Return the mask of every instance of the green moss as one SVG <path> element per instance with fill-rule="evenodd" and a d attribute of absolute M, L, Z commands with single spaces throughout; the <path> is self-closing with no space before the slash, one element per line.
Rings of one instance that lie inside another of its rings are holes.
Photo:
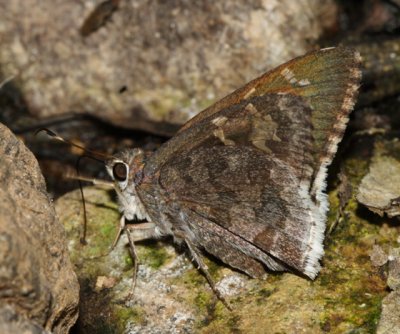
<path fill-rule="evenodd" d="M 360 294 L 358 293 L 350 294 L 348 298 L 344 298 L 339 305 L 331 302 L 322 316 L 320 324 L 322 330 L 332 333 L 341 333 L 345 332 L 352 333 L 375 333 L 381 310 L 381 297 L 377 296 L 366 297 L 365 292 Z"/>
<path fill-rule="evenodd" d="M 237 314 L 230 316 L 227 322 L 227 324 L 232 331 L 237 330 L 239 326 L 241 318 L 240 315 Z"/>
<path fill-rule="evenodd" d="M 380 312 L 381 301 L 386 294 L 386 284 L 376 269 L 372 267 L 369 255 L 373 243 L 379 242 L 379 225 L 370 223 L 363 217 L 359 216 L 359 206 L 354 194 L 345 207 L 346 216 L 340 222 L 331 235 L 327 235 L 325 250 L 324 267 L 316 282 L 322 288 L 318 290 L 316 298 L 323 307 L 325 311 L 320 314 L 320 327 L 322 331 L 332 333 L 352 332 L 357 333 L 371 333 L 375 331 Z M 344 170 L 350 181 L 354 191 L 358 186 L 362 178 L 368 172 L 368 163 L 355 158 L 350 158 L 345 163 Z M 329 195 L 331 206 L 331 210 L 329 214 L 329 223 L 336 219 L 339 203 L 337 197 L 337 190 L 333 190 Z"/>
<path fill-rule="evenodd" d="M 118 231 L 118 228 L 114 225 L 116 224 L 105 224 L 100 226 L 99 230 L 98 230 L 102 238 L 106 238 L 108 239 L 113 236 L 115 236 Z M 112 220 L 114 220 L 115 216 L 113 215 L 109 216 L 111 217 L 104 217 L 106 222 L 108 222 Z M 93 223 L 95 222 L 90 222 Z"/>
<path fill-rule="evenodd" d="M 261 288 L 255 292 L 257 295 L 255 301 L 257 304 L 258 305 L 262 305 L 268 297 L 270 297 L 276 290 L 276 288 Z"/>
<path fill-rule="evenodd" d="M 203 275 L 200 273 L 198 269 L 194 268 L 184 272 L 182 276 L 176 278 L 177 283 L 179 281 L 184 283 L 185 285 L 189 285 L 195 287 L 201 287 L 205 284 L 207 284 L 207 282 Z"/>
<path fill-rule="evenodd" d="M 234 311 L 233 312 L 225 310 L 227 309 L 221 303 L 217 303 L 213 313 L 209 314 L 205 321 L 201 324 L 199 324 L 199 332 L 205 334 L 221 333 L 222 334 L 241 333 L 240 328 L 241 319 L 241 315 Z"/>
<path fill-rule="evenodd" d="M 366 329 L 368 333 L 375 333 L 380 318 L 381 312 L 382 297 L 380 296 L 372 296 L 370 302 L 370 306 L 368 309 L 368 313 L 365 314 L 365 318 L 366 320 L 364 324 L 364 326 Z"/>
<path fill-rule="evenodd" d="M 228 316 L 227 315 L 231 314 L 231 313 L 222 302 L 219 301 L 219 302 L 215 304 L 215 306 L 213 310 L 213 313 L 214 319 L 224 319 Z M 232 308 L 235 308 L 235 306 L 233 302 L 231 300 L 230 304 Z"/>
<path fill-rule="evenodd" d="M 130 270 L 133 266 L 133 261 L 132 257 L 130 253 L 129 253 L 123 257 L 124 266 L 124 270 Z"/>
<path fill-rule="evenodd" d="M 277 272 L 270 272 L 265 280 L 268 284 L 279 284 L 279 283 L 281 279 L 281 273 Z"/>
<path fill-rule="evenodd" d="M 225 266 L 222 262 L 217 263 L 212 259 L 208 257 L 204 257 L 204 261 L 208 269 L 209 274 L 210 272 L 211 277 L 213 277 L 214 281 L 217 281 L 222 278 L 222 274 L 221 273 Z"/>
<path fill-rule="evenodd" d="M 141 263 L 144 263 L 154 269 L 157 269 L 164 265 L 167 261 L 171 259 L 171 257 L 168 253 L 165 247 L 162 243 L 153 242 L 143 247 L 138 248 L 138 256 Z"/>
<path fill-rule="evenodd" d="M 205 313 L 212 303 L 212 298 L 213 296 L 209 293 L 205 291 L 199 291 L 196 295 L 194 299 L 194 301 L 195 305 L 200 312 Z"/>
<path fill-rule="evenodd" d="M 114 312 L 113 317 L 115 320 L 116 324 L 118 324 L 119 329 L 119 333 L 122 333 L 126 327 L 126 325 L 128 321 L 136 324 L 143 324 L 145 321 L 145 313 L 143 309 L 139 306 L 136 306 L 129 308 L 119 306 L 115 308 L 114 307 Z"/>
<path fill-rule="evenodd" d="M 348 176 L 350 181 L 352 185 L 358 185 L 361 181 L 368 171 L 369 165 L 369 161 L 366 159 L 354 158 L 350 158 L 348 159 L 347 159 L 344 165 L 343 164 L 345 174 Z"/>

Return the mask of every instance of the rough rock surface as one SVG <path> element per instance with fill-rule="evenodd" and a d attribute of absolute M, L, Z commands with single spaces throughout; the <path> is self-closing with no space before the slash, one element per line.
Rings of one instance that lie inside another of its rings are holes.
<path fill-rule="evenodd" d="M 85 38 L 79 33 L 84 21 L 101 1 L 75 0 L 14 0 L 0 2 L 0 81 L 16 76 L 2 88 L 9 94 L 21 95 L 29 110 L 40 118 L 69 112 L 88 113 L 124 127 L 137 128 L 163 134 L 175 133 L 176 127 L 210 104 L 268 69 L 312 49 L 325 30 L 333 27 L 338 16 L 334 0 L 312 0 L 294 1 L 290 0 L 214 1 L 194 1 L 122 0 L 106 24 Z"/>
<path fill-rule="evenodd" d="M 387 286 L 392 290 L 389 295 L 384 298 L 382 302 L 382 311 L 377 329 L 377 334 L 395 334 L 400 333 L 400 311 L 399 307 L 400 301 L 400 254 L 400 248 L 390 248 L 387 257 L 388 263 Z"/>
<path fill-rule="evenodd" d="M 22 315 L 17 313 L 15 309 L 11 306 L 6 304 L 6 305 L 0 307 L 0 333 L 5 334 L 13 333 L 36 334 L 50 334 L 50 332 L 43 329 L 43 327 L 32 321 Z"/>
<path fill-rule="evenodd" d="M 382 312 L 378 327 L 376 333 L 379 334 L 400 334 L 400 310 L 399 306 L 400 302 L 400 290 L 395 290 L 397 291 L 392 291 L 389 295 L 384 298 L 382 302 Z"/>
<path fill-rule="evenodd" d="M 387 289 L 392 291 L 382 300 L 381 312 L 378 325 L 376 331 L 379 334 L 393 334 L 400 333 L 400 263 L 400 248 L 388 245 L 400 244 L 398 221 L 396 216 L 400 215 L 400 180 L 399 176 L 400 172 L 400 142 L 396 139 L 388 139 L 384 137 L 377 137 L 374 143 L 372 156 L 368 171 L 362 179 L 358 191 L 357 198 L 358 202 L 366 206 L 369 210 L 382 216 L 395 217 L 395 219 L 390 220 L 390 224 L 383 224 L 380 229 L 380 234 L 386 236 L 393 233 L 396 238 L 396 242 L 382 243 L 377 242 L 372 248 L 370 252 L 370 259 L 374 266 L 378 267 L 382 277 L 386 278 Z"/>
<path fill-rule="evenodd" d="M 56 209 L 67 231 L 71 258 L 75 265 L 81 286 L 81 315 L 76 328 L 78 333 L 154 333 L 321 333 L 374 333 L 381 306 L 381 299 L 387 294 L 386 281 L 369 259 L 369 253 L 375 243 L 388 240 L 388 236 L 380 236 L 378 227 L 357 217 L 352 209 L 332 234 L 327 236 L 323 269 L 314 282 L 289 273 L 270 274 L 265 280 L 251 279 L 209 258 L 204 259 L 218 288 L 230 304 L 234 311 L 228 311 L 212 292 L 205 279 L 191 263 L 189 257 L 173 247 L 171 240 L 138 243 L 137 250 L 140 262 L 134 294 L 130 295 L 132 282 L 132 262 L 128 251 L 126 238 L 121 238 L 116 248 L 110 254 L 103 256 L 110 248 L 119 224 L 119 214 L 115 200 L 111 193 L 100 189 L 84 188 L 88 212 L 88 245 L 82 246 L 79 242 L 82 218 L 82 204 L 78 190 L 67 194 L 56 201 Z M 336 217 L 340 202 L 333 197 L 332 218 Z M 349 206 L 356 208 L 356 202 L 351 198 Z"/>
<path fill-rule="evenodd" d="M 369 253 L 372 264 L 376 267 L 381 267 L 385 265 L 388 261 L 388 254 L 383 250 L 381 246 L 378 245 L 374 245 Z"/>
<path fill-rule="evenodd" d="M 387 281 L 388 287 L 392 290 L 399 290 L 400 286 L 400 248 L 392 248 L 389 252 L 388 261 L 389 259 L 388 277 Z M 400 329 L 400 325 L 399 323 L 399 327 Z"/>
<path fill-rule="evenodd" d="M 0 124 L 0 306 L 0 333 L 44 333 L 48 331 L 55 333 L 67 333 L 76 320 L 79 289 L 75 273 L 73 271 L 65 243 L 65 232 L 55 216 L 55 211 L 50 199 L 47 194 L 44 180 L 36 160 L 30 151 L 4 126 Z"/>
<path fill-rule="evenodd" d="M 379 142 L 375 145 L 374 156 L 370 165 L 368 174 L 363 178 L 358 191 L 357 200 L 374 212 L 380 215 L 386 214 L 390 217 L 398 216 L 400 213 L 400 162 L 398 150 L 400 149 L 400 143 L 396 140 Z"/>
<path fill-rule="evenodd" d="M 400 300 L 400 254 L 400 248 L 389 248 L 388 252 L 385 252 L 383 248 L 378 245 L 374 245 L 374 246 L 370 253 L 371 261 L 374 266 L 381 267 L 382 272 L 387 278 L 387 285 L 390 290 L 392 290 L 382 301 L 382 309 L 376 333 L 379 334 L 393 334 L 400 333 L 400 312 L 399 308 Z"/>

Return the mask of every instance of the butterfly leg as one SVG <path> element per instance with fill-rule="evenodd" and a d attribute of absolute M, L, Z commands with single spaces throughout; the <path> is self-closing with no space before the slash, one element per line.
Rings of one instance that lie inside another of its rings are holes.
<path fill-rule="evenodd" d="M 120 228 L 113 245 L 114 247 L 123 229 L 126 232 L 129 244 L 130 251 L 134 265 L 133 277 L 133 281 L 130 292 L 128 295 L 127 299 L 129 299 L 133 296 L 136 282 L 139 260 L 135 245 L 135 241 L 145 240 L 153 238 L 156 234 L 155 229 L 156 225 L 152 222 L 136 224 L 126 225 L 124 216 L 122 216 L 121 221 Z"/>
<path fill-rule="evenodd" d="M 151 222 L 146 222 L 148 223 L 143 223 L 131 224 L 124 226 L 123 230 L 129 230 L 131 234 L 132 240 L 137 241 L 138 241 L 157 238 L 158 234 L 156 231 L 156 224 L 155 224 Z"/>
<path fill-rule="evenodd" d="M 122 231 L 127 231 L 128 229 L 131 233 L 131 237 L 133 241 L 137 241 L 149 239 L 154 238 L 156 235 L 155 229 L 156 225 L 150 222 L 146 223 L 143 223 L 127 225 L 125 223 L 125 217 L 121 216 L 119 229 L 115 237 L 111 247 L 109 253 L 114 249 L 121 235 Z"/>
<path fill-rule="evenodd" d="M 125 228 L 125 217 L 126 216 L 122 215 L 120 221 L 120 225 L 117 233 L 115 237 L 111 247 L 109 251 L 109 253 L 114 249 L 120 237 L 122 232 Z"/>
<path fill-rule="evenodd" d="M 216 287 L 215 283 L 212 278 L 208 271 L 208 267 L 207 266 L 203 261 L 200 254 L 197 251 L 195 247 L 189 240 L 185 239 L 185 242 L 188 248 L 194 262 L 198 265 L 198 269 L 203 273 L 207 280 L 211 288 L 217 297 L 225 306 L 228 310 L 232 311 L 231 307 Z"/>
<path fill-rule="evenodd" d="M 139 261 L 134 242 L 133 238 L 129 229 L 127 228 L 125 229 L 128 239 L 130 252 L 133 260 L 134 265 L 133 276 L 133 281 L 131 287 L 130 293 L 128 295 L 127 299 L 131 299 L 134 293 L 134 290 L 136 285 L 136 281 Z"/>

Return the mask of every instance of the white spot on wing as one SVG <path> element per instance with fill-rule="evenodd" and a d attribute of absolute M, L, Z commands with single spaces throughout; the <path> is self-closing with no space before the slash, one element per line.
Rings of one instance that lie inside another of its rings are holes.
<path fill-rule="evenodd" d="M 281 74 L 289 83 L 294 84 L 297 82 L 297 78 L 296 80 L 294 73 L 288 68 L 284 68 L 281 72 Z"/>
<path fill-rule="evenodd" d="M 252 87 L 244 96 L 243 98 L 246 99 L 252 95 L 256 90 L 255 87 Z"/>
<path fill-rule="evenodd" d="M 214 125 L 218 126 L 218 127 L 223 125 L 228 120 L 227 117 L 223 116 L 219 116 L 217 117 L 211 121 Z"/>
<path fill-rule="evenodd" d="M 320 50 L 321 51 L 326 51 L 331 50 L 337 48 L 335 47 L 327 47 Z"/>
<path fill-rule="evenodd" d="M 254 115 L 257 113 L 257 110 L 255 106 L 251 103 L 250 103 L 246 105 L 245 109 L 249 114 Z"/>
<path fill-rule="evenodd" d="M 292 70 L 291 70 L 288 68 L 284 68 L 281 72 L 281 74 L 289 83 L 293 85 L 298 84 L 298 85 L 303 87 L 304 86 L 310 85 L 310 81 L 307 78 L 299 80 L 295 77 L 295 75 Z"/>
<path fill-rule="evenodd" d="M 306 86 L 310 85 L 310 81 L 307 79 L 302 79 L 297 83 L 301 86 Z"/>
<path fill-rule="evenodd" d="M 232 140 L 225 138 L 225 134 L 222 128 L 219 128 L 215 130 L 214 129 L 213 134 L 214 136 L 221 140 L 222 143 L 224 143 L 224 145 L 230 146 L 235 145 L 235 142 Z"/>

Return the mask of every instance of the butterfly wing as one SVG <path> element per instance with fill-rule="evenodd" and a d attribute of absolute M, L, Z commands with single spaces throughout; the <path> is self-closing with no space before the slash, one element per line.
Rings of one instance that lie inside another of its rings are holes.
<path fill-rule="evenodd" d="M 330 164 L 337 149 L 337 145 L 341 139 L 348 121 L 348 116 L 353 107 L 361 77 L 360 64 L 360 55 L 354 50 L 350 48 L 337 47 L 311 52 L 287 62 L 255 79 L 204 110 L 187 122 L 173 138 L 165 144 L 149 162 L 149 172 L 154 172 L 175 154 L 180 154 L 201 143 L 209 134 L 200 132 L 194 126 L 216 114 L 229 107 L 252 97 L 259 97 L 269 93 L 286 94 L 301 97 L 313 111 L 310 121 L 313 128 L 311 132 L 316 159 L 315 174 L 312 192 L 316 197 L 323 187 L 326 176 L 326 168 Z"/>
<path fill-rule="evenodd" d="M 138 193 L 154 221 L 161 221 L 171 229 L 172 233 L 206 250 L 232 266 L 256 276 L 260 273 L 260 262 L 275 270 L 292 268 L 312 278 L 319 272 L 319 260 L 323 253 L 322 243 L 328 204 L 324 192 L 327 166 L 331 163 L 337 144 L 341 140 L 355 96 L 359 81 L 358 58 L 356 52 L 346 49 L 331 49 L 317 52 L 298 58 L 255 80 L 201 113 L 186 125 L 145 164 L 145 175 L 150 175 L 151 182 L 138 188 Z M 159 206 L 160 201 L 167 205 Z"/>

